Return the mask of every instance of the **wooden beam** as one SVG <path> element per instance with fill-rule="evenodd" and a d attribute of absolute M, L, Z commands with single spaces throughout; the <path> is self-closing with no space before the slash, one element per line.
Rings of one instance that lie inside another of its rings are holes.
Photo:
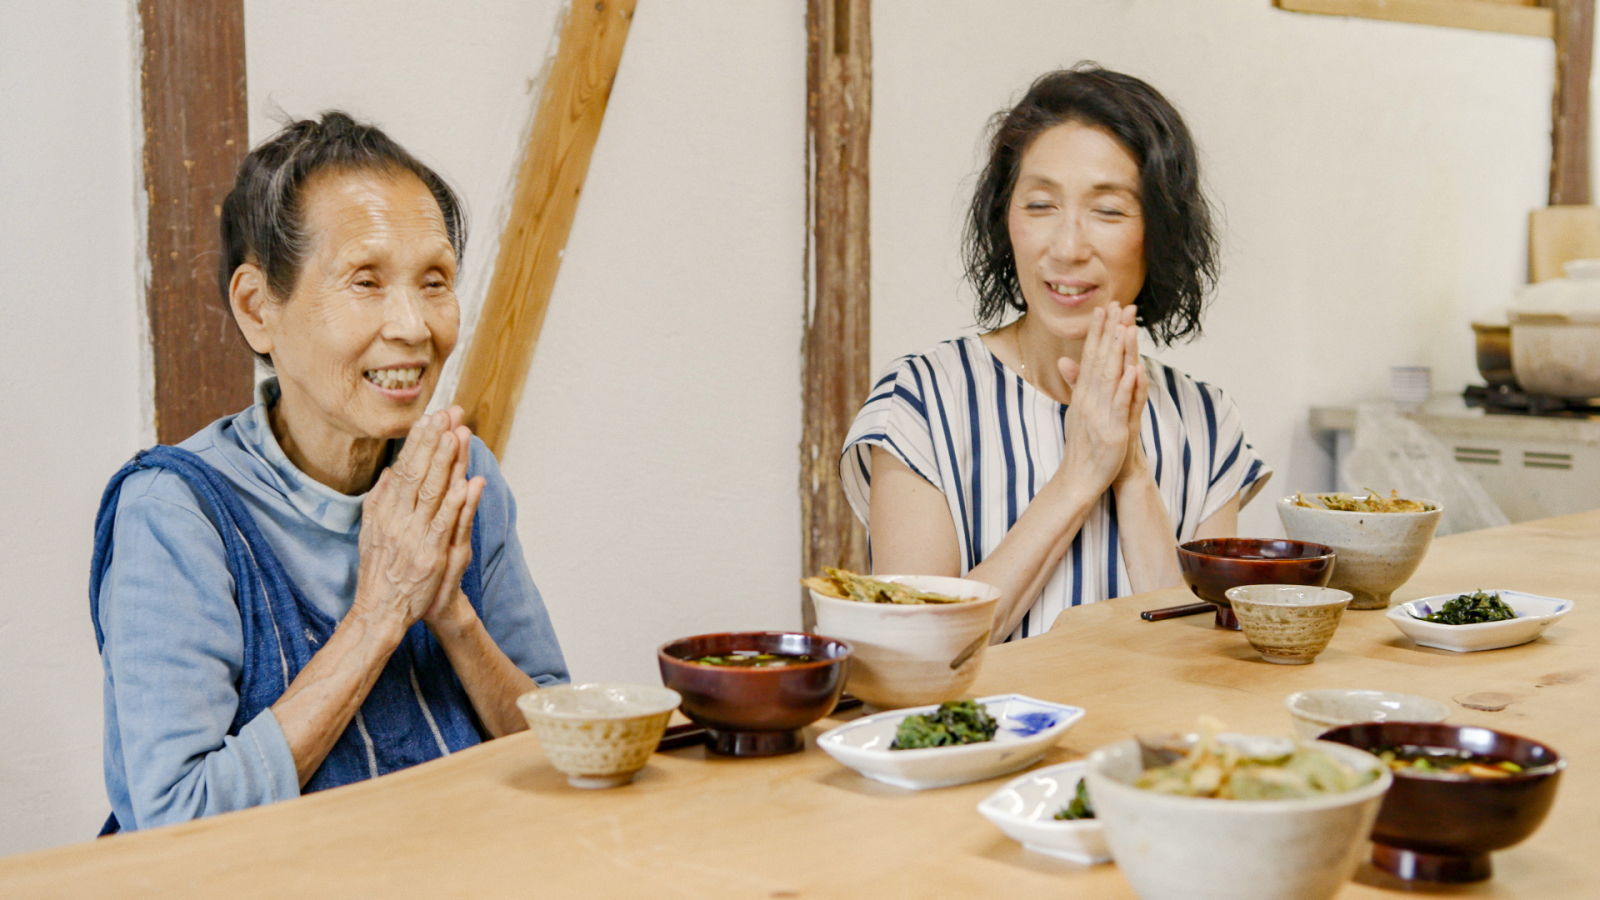
<path fill-rule="evenodd" d="M 870 259 L 868 154 L 871 118 L 871 79 L 870 0 L 808 0 L 808 194 L 810 218 L 807 299 L 803 345 L 803 432 L 801 448 L 802 567 L 805 574 L 816 574 L 824 564 L 865 572 L 867 565 L 866 532 L 852 513 L 839 482 L 838 459 L 845 436 L 870 386 Z M 809 630 L 815 623 L 809 597 L 802 591 L 803 622 Z"/>
<path fill-rule="evenodd" d="M 526 377 L 540 333 L 636 5 L 636 0 L 573 0 L 561 29 L 557 53 L 545 79 L 537 112 L 521 162 L 510 215 L 489 286 L 454 400 L 465 409 L 467 423 L 498 457 L 503 455 Z"/>
<path fill-rule="evenodd" d="M 1550 38 L 1554 33 L 1554 14 L 1552 10 L 1504 0 L 1274 0 L 1274 5 L 1288 11 L 1357 17 L 1508 33 Z"/>
<path fill-rule="evenodd" d="M 232 186 L 237 163 L 248 150 L 243 0 L 140 0 L 138 7 L 142 38 L 143 170 L 147 197 L 148 315 L 153 352 L 156 434 L 160 443 L 177 443 L 218 417 L 242 409 L 252 401 L 253 359 L 221 300 L 218 277 L 220 203 Z"/>
<path fill-rule="evenodd" d="M 1589 145 L 1590 87 L 1595 21 L 1595 0 L 1554 0 L 1556 56 L 1557 64 L 1553 105 L 1552 154 L 1549 199 L 1550 206 L 1586 205 L 1590 203 L 1590 150 Z"/>

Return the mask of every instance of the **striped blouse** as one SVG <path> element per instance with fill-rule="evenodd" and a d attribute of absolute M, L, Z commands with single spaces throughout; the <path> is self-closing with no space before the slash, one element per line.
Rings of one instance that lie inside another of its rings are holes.
<path fill-rule="evenodd" d="M 1064 453 L 1066 407 L 1003 365 L 975 335 L 941 343 L 928 352 L 896 359 L 874 386 L 847 436 L 840 464 L 844 490 L 858 517 L 869 523 L 872 445 L 882 447 L 944 493 L 957 531 L 963 574 L 992 553 L 1029 502 L 1059 467 Z M 1271 472 L 1245 438 L 1237 406 L 1219 390 L 1144 356 L 1151 384 L 1140 436 L 1179 541 L 1192 540 L 1199 525 L 1239 494 L 1242 506 L 1264 485 Z M 1008 640 L 1043 633 L 1066 608 L 1132 593 L 1119 542 L 1115 504 L 1110 489 L 1095 504 L 1058 567 Z"/>

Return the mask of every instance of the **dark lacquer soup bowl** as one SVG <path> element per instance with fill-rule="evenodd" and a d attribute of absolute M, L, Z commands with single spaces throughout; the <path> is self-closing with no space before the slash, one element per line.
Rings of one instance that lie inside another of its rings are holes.
<path fill-rule="evenodd" d="M 1489 779 L 1470 775 L 1418 774 L 1405 768 L 1394 771 L 1394 783 L 1384 799 L 1372 834 L 1374 866 L 1409 880 L 1444 882 L 1480 881 L 1492 875 L 1489 853 L 1520 843 L 1537 829 L 1551 807 L 1565 762 L 1551 747 L 1526 738 L 1476 726 L 1392 722 L 1348 725 L 1326 732 L 1321 739 L 1376 752 L 1403 746 L 1442 748 L 1513 763 L 1523 771 Z"/>
<path fill-rule="evenodd" d="M 1327 545 L 1292 540 L 1247 538 L 1222 538 L 1190 541 L 1178 546 L 1179 563 L 1185 581 L 1196 596 L 1217 606 L 1216 621 L 1217 626 L 1240 630 L 1225 591 L 1243 585 L 1272 584 L 1326 586 L 1333 573 L 1334 553 Z"/>
<path fill-rule="evenodd" d="M 799 751 L 805 746 L 801 729 L 831 714 L 844 688 L 852 647 L 845 641 L 816 635 L 792 632 L 743 632 L 700 635 L 667 643 L 658 649 L 658 660 L 664 684 L 682 695 L 682 713 L 708 730 L 708 746 L 713 752 L 734 756 L 770 756 Z M 722 665 L 695 661 L 709 657 L 724 659 L 752 654 L 767 654 L 808 659 L 763 666 Z"/>

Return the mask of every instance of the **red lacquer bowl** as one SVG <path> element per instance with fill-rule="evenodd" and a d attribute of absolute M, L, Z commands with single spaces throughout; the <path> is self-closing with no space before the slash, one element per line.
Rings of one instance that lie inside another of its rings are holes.
<path fill-rule="evenodd" d="M 1247 538 L 1224 538 L 1192 541 L 1179 545 L 1178 554 L 1183 577 L 1193 593 L 1203 600 L 1217 605 L 1216 624 L 1220 627 L 1240 629 L 1225 593 L 1231 587 L 1255 584 L 1277 584 L 1326 586 L 1333 573 L 1334 553 L 1327 545 L 1290 540 Z"/>

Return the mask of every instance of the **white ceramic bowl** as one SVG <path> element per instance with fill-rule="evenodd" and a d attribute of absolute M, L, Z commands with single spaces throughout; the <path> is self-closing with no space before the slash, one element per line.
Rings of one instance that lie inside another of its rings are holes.
<path fill-rule="evenodd" d="M 1293 719 L 1296 732 L 1308 740 L 1315 740 L 1327 731 L 1344 725 L 1371 722 L 1405 722 L 1436 723 L 1445 721 L 1451 709 L 1442 702 L 1419 696 L 1372 690 L 1331 689 L 1297 692 L 1285 698 L 1285 706 Z"/>
<path fill-rule="evenodd" d="M 1268 662 L 1289 665 L 1310 664 L 1327 648 L 1352 597 L 1349 592 L 1317 586 L 1257 584 L 1234 587 L 1225 592 L 1246 639 Z"/>
<path fill-rule="evenodd" d="M 1362 513 L 1296 506 L 1295 497 L 1285 497 L 1278 502 L 1279 515 L 1289 539 L 1325 544 L 1335 552 L 1334 570 L 1327 586 L 1351 592 L 1355 596 L 1348 608 L 1354 610 L 1387 608 L 1393 591 L 1405 583 L 1420 564 L 1429 546 L 1442 514 L 1438 504 L 1423 500 L 1435 507 L 1431 511 L 1412 513 Z"/>
<path fill-rule="evenodd" d="M 1376 772 L 1377 780 L 1348 792 L 1300 800 L 1238 801 L 1175 796 L 1136 788 L 1131 784 L 1142 771 L 1140 745 L 1130 739 L 1095 750 L 1088 759 L 1088 788 L 1111 852 L 1120 870 L 1142 900 L 1328 900 L 1342 888 L 1356 868 L 1392 777 L 1387 767 L 1371 755 L 1351 747 L 1319 741 L 1311 745 L 1362 770 Z M 1224 742 L 1245 743 L 1264 739 L 1222 734 Z"/>
<path fill-rule="evenodd" d="M 682 700 L 677 692 L 666 688 L 644 685 L 591 683 L 548 687 L 523 694 L 516 701 L 551 765 L 568 776 L 569 783 L 580 788 L 605 788 L 629 783 L 650 758 L 662 736 L 669 717 Z"/>
<path fill-rule="evenodd" d="M 893 709 L 954 700 L 964 695 L 976 679 L 992 633 L 994 612 L 1001 592 L 997 587 L 972 580 L 935 576 L 890 576 L 873 577 L 921 590 L 977 600 L 950 604 L 913 604 L 867 603 L 830 597 L 812 591 L 817 634 L 844 640 L 854 647 L 846 690 L 878 709 Z"/>
<path fill-rule="evenodd" d="M 1463 652 L 1497 649 L 1527 643 L 1539 637 L 1548 626 L 1572 610 L 1575 605 L 1572 601 L 1501 589 L 1485 591 L 1496 594 L 1517 613 L 1517 618 L 1503 621 L 1463 625 L 1449 625 L 1424 621 L 1419 617 L 1438 612 L 1446 601 L 1456 598 L 1461 593 L 1438 595 L 1400 604 L 1389 610 L 1387 617 L 1400 631 L 1420 645 L 1440 649 Z"/>
<path fill-rule="evenodd" d="M 1028 850 L 1087 865 L 1109 862 L 1111 857 L 1098 819 L 1058 820 L 1053 817 L 1073 799 L 1078 783 L 1085 775 L 1086 761 L 1080 760 L 1041 768 L 1016 778 L 981 802 L 977 810 L 1010 837 L 1019 842 Z"/>
<path fill-rule="evenodd" d="M 977 700 L 998 722 L 999 729 L 992 741 L 954 746 L 904 750 L 889 750 L 900 721 L 910 715 L 932 712 L 937 705 L 883 712 L 846 723 L 821 735 L 816 743 L 833 758 L 872 780 L 914 790 L 968 783 L 1014 772 L 1037 761 L 1060 737 L 1086 714 L 1082 708 L 1047 702 L 1015 694 L 984 697 Z"/>

